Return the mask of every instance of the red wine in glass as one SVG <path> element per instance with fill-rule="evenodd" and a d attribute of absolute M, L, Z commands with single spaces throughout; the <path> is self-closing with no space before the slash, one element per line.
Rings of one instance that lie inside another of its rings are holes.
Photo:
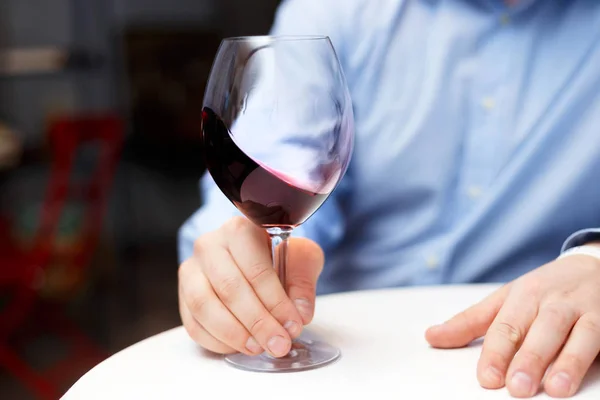
<path fill-rule="evenodd" d="M 293 179 L 270 169 L 251 158 L 236 144 L 229 130 L 221 118 L 211 108 L 205 107 L 202 113 L 202 125 L 205 159 L 207 168 L 215 182 L 232 203 L 253 222 L 266 228 L 273 227 L 293 228 L 301 224 L 313 214 L 323 203 L 327 198 L 330 192 L 317 193 L 301 188 L 299 183 L 295 184 Z M 332 169 L 339 168 L 334 161 L 327 169 L 331 175 Z"/>

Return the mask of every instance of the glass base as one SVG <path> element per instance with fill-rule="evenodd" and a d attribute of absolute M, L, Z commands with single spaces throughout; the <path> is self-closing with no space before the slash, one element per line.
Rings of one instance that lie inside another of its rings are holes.
<path fill-rule="evenodd" d="M 338 360 L 341 356 L 341 351 L 337 348 L 326 343 L 314 337 L 305 330 L 297 339 L 292 342 L 292 348 L 289 354 L 280 358 L 276 358 L 265 353 L 255 356 L 250 356 L 239 353 L 225 356 L 225 361 L 232 366 L 239 369 L 255 372 L 296 372 L 314 369 L 328 365 Z"/>

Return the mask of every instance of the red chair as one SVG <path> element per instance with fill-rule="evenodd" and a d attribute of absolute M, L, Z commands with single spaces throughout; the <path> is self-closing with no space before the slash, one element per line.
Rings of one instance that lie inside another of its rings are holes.
<path fill-rule="evenodd" d="M 69 287 L 58 296 L 48 300 L 48 286 L 43 284 L 53 265 L 60 264 L 67 272 L 66 276 L 83 277 L 92 258 L 101 230 L 109 191 L 118 162 L 123 139 L 123 129 L 121 121 L 114 116 L 99 115 L 57 119 L 51 126 L 48 137 L 52 156 L 50 175 L 41 211 L 40 220 L 30 248 L 25 248 L 9 236 L 10 222 L 0 220 L 0 293 L 8 293 L 8 303 L 0 306 L 0 367 L 6 369 L 42 399 L 57 399 L 60 395 L 60 379 L 72 364 L 82 357 L 95 364 L 107 355 L 95 346 L 62 312 L 70 296 Z M 69 344 L 71 357 L 66 358 L 44 371 L 36 371 L 20 357 L 14 343 L 24 341 L 32 320 L 42 323 L 42 329 L 50 329 Z M 56 243 L 61 216 L 67 204 L 75 199 L 85 205 L 82 224 L 76 242 L 61 250 Z M 86 176 L 83 182 L 77 182 L 73 179 L 77 154 L 84 146 L 94 144 L 99 151 L 95 168 Z"/>

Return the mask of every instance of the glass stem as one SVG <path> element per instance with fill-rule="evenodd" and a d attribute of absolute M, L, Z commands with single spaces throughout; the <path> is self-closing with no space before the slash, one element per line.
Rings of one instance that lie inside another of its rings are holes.
<path fill-rule="evenodd" d="M 292 229 L 287 228 L 283 228 L 276 227 L 272 228 L 268 228 L 267 231 L 270 236 L 271 240 L 273 267 L 277 271 L 279 279 L 286 293 L 288 292 L 286 274 L 287 270 L 288 242 Z"/>

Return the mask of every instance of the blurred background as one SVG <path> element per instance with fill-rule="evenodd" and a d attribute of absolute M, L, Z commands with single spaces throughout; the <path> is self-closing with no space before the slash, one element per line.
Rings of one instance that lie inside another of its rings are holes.
<path fill-rule="evenodd" d="M 106 357 L 142 339 L 180 324 L 177 307 L 177 231 L 182 222 L 202 204 L 197 183 L 204 170 L 199 133 L 200 110 L 206 80 L 220 40 L 226 36 L 265 34 L 269 30 L 279 0 L 0 0 L 0 399 L 57 399 L 85 372 Z"/>

